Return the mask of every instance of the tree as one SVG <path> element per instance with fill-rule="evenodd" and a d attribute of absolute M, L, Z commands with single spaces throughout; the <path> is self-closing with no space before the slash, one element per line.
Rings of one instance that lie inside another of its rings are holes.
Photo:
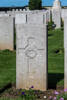
<path fill-rule="evenodd" d="M 29 9 L 32 10 L 38 10 L 42 9 L 42 0 L 29 0 Z"/>

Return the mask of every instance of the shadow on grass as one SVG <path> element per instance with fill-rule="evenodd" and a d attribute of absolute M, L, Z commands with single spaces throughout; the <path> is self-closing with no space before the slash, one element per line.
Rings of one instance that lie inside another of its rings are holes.
<path fill-rule="evenodd" d="M 64 79 L 64 74 L 60 73 L 49 73 L 48 76 L 48 89 L 56 89 L 57 87 L 57 83 L 63 79 Z"/>
<path fill-rule="evenodd" d="M 48 34 L 48 37 L 53 36 L 53 34 Z"/>
<path fill-rule="evenodd" d="M 0 94 L 4 92 L 6 90 L 12 87 L 12 85 L 13 84 L 9 83 L 8 84 L 4 86 L 4 87 L 0 89 Z"/>
<path fill-rule="evenodd" d="M 16 50 L 16 45 L 14 45 L 14 50 Z"/>

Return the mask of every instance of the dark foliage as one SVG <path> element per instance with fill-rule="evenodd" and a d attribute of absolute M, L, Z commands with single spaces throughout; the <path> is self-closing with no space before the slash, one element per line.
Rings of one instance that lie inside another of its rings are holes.
<path fill-rule="evenodd" d="M 29 0 L 29 9 L 32 10 L 38 10 L 42 9 L 42 0 Z"/>

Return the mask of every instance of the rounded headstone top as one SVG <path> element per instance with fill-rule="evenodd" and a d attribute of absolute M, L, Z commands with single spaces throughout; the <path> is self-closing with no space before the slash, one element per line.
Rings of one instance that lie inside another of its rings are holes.
<path fill-rule="evenodd" d="M 61 8 L 61 4 L 60 0 L 55 0 L 53 6 L 55 8 Z"/>

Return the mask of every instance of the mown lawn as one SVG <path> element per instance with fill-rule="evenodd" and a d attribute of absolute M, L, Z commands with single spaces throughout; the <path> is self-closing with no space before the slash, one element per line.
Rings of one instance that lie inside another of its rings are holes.
<path fill-rule="evenodd" d="M 49 31 L 48 34 L 48 82 L 49 88 L 53 88 L 57 86 L 63 86 L 64 84 L 64 33 L 63 35 L 64 32 L 60 29 L 56 29 L 58 30 Z"/>
<path fill-rule="evenodd" d="M 62 29 L 58 29 L 58 30 L 49 31 L 48 34 L 48 82 L 49 88 L 53 88 L 57 86 L 57 85 L 62 86 L 63 86 L 64 81 L 63 77 L 64 79 L 64 57 L 63 42 L 63 31 L 60 30 Z M 0 88 L 1 88 L 7 84 L 10 83 L 15 83 L 16 79 L 16 53 L 14 50 L 13 52 L 6 50 L 2 51 L 0 51 Z"/>
<path fill-rule="evenodd" d="M 15 83 L 16 77 L 16 53 L 14 50 L 13 52 L 6 50 L 2 51 L 0 51 L 0 88 L 4 88 L 2 87 L 6 85 L 9 83 Z"/>

